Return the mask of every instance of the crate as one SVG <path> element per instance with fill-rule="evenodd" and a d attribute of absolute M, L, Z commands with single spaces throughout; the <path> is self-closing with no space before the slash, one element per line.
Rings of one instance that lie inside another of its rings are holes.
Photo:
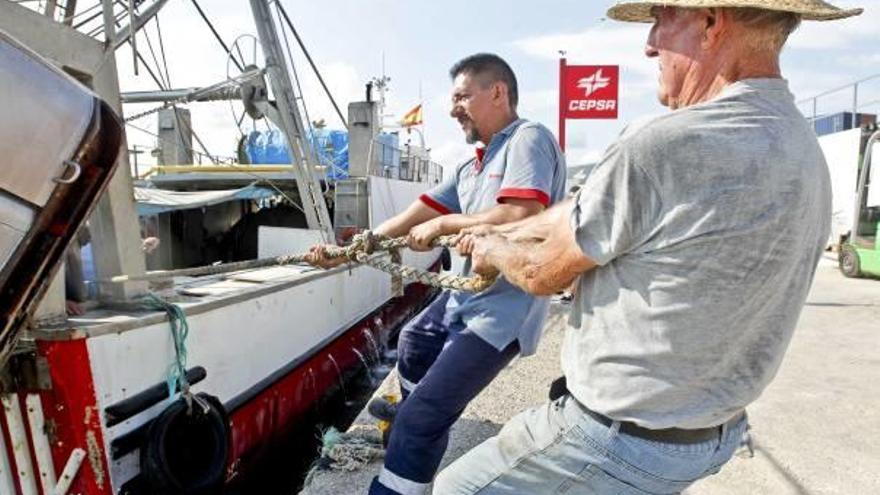
<path fill-rule="evenodd" d="M 831 134 L 876 123 L 877 118 L 875 114 L 867 114 L 861 113 L 855 114 L 855 119 L 853 112 L 841 112 L 837 113 L 816 118 L 813 122 L 814 129 L 817 135 L 820 136 Z"/>

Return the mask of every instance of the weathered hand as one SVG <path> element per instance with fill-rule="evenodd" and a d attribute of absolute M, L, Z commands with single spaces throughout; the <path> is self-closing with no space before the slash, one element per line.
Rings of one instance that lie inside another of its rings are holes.
<path fill-rule="evenodd" d="M 497 276 L 499 272 L 498 268 L 491 263 L 489 259 L 489 254 L 491 247 L 491 242 L 487 236 L 479 237 L 471 235 L 472 243 L 472 249 L 470 254 L 472 262 L 472 268 L 473 272 L 485 277 L 492 277 Z"/>
<path fill-rule="evenodd" d="M 326 251 L 329 246 L 325 245 L 317 245 L 312 247 L 311 247 L 309 252 L 306 256 L 306 262 L 314 266 L 325 269 L 330 269 L 340 265 L 348 260 L 344 257 L 340 257 L 332 258 L 328 257 Z"/>
<path fill-rule="evenodd" d="M 459 234 L 469 234 L 481 237 L 496 233 L 497 229 L 497 226 L 490 224 L 482 224 L 469 227 L 460 230 Z"/>
<path fill-rule="evenodd" d="M 477 238 L 488 236 L 493 233 L 495 228 L 493 225 L 484 224 L 462 229 L 458 234 L 455 241 L 455 247 L 459 254 L 463 256 L 469 256 L 473 251 L 474 243 Z"/>
<path fill-rule="evenodd" d="M 470 256 L 473 251 L 474 245 L 476 241 L 477 237 L 472 234 L 459 234 L 456 239 L 455 248 L 460 256 Z"/>
<path fill-rule="evenodd" d="M 423 223 L 412 228 L 407 236 L 410 248 L 415 251 L 428 251 L 432 249 L 430 244 L 434 239 L 442 234 L 442 230 L 441 217 Z"/>

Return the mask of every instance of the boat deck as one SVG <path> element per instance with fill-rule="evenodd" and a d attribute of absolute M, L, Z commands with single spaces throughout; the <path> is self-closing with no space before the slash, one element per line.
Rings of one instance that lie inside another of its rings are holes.
<path fill-rule="evenodd" d="M 196 315 L 220 307 L 305 283 L 318 278 L 328 277 L 347 268 L 343 267 L 326 271 L 305 265 L 288 265 L 196 277 L 175 277 L 162 286 L 153 290 L 159 297 L 183 307 L 188 315 Z M 166 319 L 165 313 L 149 309 L 138 303 L 110 303 L 86 307 L 86 314 L 69 317 L 66 322 L 48 323 L 28 332 L 28 336 L 48 340 L 54 340 L 96 336 L 119 332 L 160 322 Z"/>
<path fill-rule="evenodd" d="M 820 264 L 813 287 L 788 353 L 777 377 L 761 398 L 749 408 L 756 457 L 741 452 L 717 475 L 699 482 L 687 491 L 688 495 L 880 493 L 880 413 L 880 396 L 876 392 L 876 384 L 880 382 L 880 358 L 875 354 L 880 345 L 880 280 L 845 279 L 836 268 L 836 260 L 828 255 Z M 548 384 L 560 374 L 559 353 L 567 307 L 556 304 L 536 356 L 514 361 L 468 408 L 453 429 L 449 447 L 443 462 L 444 466 L 498 431 L 505 422 L 519 411 L 546 401 Z M 370 481 L 381 467 L 381 461 L 375 461 L 364 469 L 352 472 L 319 471 L 301 493 L 309 495 L 365 494 Z M 363 412 L 355 423 L 371 423 L 369 417 Z M 394 389 L 392 375 L 383 386 Z"/>

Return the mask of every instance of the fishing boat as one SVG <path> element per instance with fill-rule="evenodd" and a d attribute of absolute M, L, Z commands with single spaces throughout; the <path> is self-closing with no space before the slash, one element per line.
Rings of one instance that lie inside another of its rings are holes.
<path fill-rule="evenodd" d="M 0 142 L 5 158 L 0 176 L 2 289 L 2 413 L 0 417 L 0 495 L 212 493 L 255 469 L 270 446 L 352 371 L 374 362 L 393 331 L 431 298 L 435 290 L 417 283 L 404 284 L 366 265 L 344 266 L 326 272 L 297 263 L 235 270 L 237 263 L 302 251 L 315 242 L 334 243 L 376 225 L 400 211 L 441 179 L 442 169 L 430 161 L 422 147 L 391 149 L 391 164 L 382 158 L 386 150 L 375 83 L 364 101 L 350 104 L 347 118 L 348 166 L 344 175 L 321 161 L 301 110 L 302 95 L 281 41 L 294 28 L 280 2 L 249 0 L 262 58 L 250 60 L 224 81 L 184 90 L 164 87 L 152 93 L 120 93 L 114 52 L 130 47 L 137 58 L 137 32 L 154 19 L 168 0 L 100 1 L 88 7 L 77 1 L 28 3 L 0 0 L 0 106 Z M 267 118 L 286 143 L 291 161 L 266 165 L 217 163 L 180 165 L 168 156 L 192 148 L 183 105 L 206 100 L 236 100 L 252 118 Z M 148 174 L 134 174 L 125 152 L 125 102 L 156 102 L 160 133 L 171 130 L 170 154 Z M 61 261 L 88 217 L 98 293 L 82 315 L 66 316 Z M 140 245 L 146 216 L 161 241 L 159 254 L 146 262 Z M 404 253 L 403 264 L 438 271 L 442 252 Z M 227 236 L 226 250 L 210 249 L 208 233 Z M 280 225 L 262 220 L 281 216 Z"/>

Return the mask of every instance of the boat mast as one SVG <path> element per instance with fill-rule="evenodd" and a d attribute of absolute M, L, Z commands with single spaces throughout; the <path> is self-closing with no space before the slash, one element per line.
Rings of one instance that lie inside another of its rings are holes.
<path fill-rule="evenodd" d="M 300 198 L 309 228 L 321 231 L 327 242 L 336 243 L 331 222 L 319 181 L 316 177 L 314 166 L 316 162 L 312 148 L 304 139 L 304 126 L 296 103 L 297 98 L 291 81 L 281 45 L 269 7 L 269 0 L 249 0 L 265 58 L 266 70 L 275 98 L 280 119 L 276 123 L 281 126 L 292 153 L 294 169 Z"/>

